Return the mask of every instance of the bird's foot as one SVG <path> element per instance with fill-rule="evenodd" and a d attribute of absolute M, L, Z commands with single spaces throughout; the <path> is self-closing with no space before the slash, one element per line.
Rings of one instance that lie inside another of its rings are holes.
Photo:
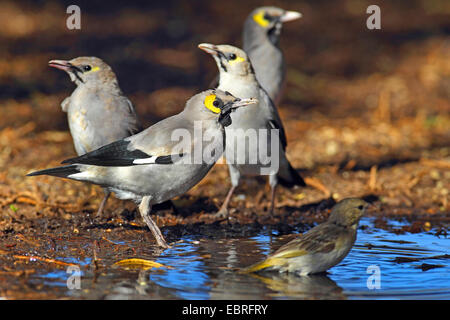
<path fill-rule="evenodd" d="M 171 247 L 167 244 L 167 243 L 163 237 L 159 238 L 156 238 L 156 243 L 157 241 L 158 246 L 164 249 L 167 249 Z"/>
<path fill-rule="evenodd" d="M 228 218 L 229 214 L 228 209 L 224 208 L 221 208 L 219 211 L 211 215 L 215 218 L 220 219 L 224 219 Z"/>

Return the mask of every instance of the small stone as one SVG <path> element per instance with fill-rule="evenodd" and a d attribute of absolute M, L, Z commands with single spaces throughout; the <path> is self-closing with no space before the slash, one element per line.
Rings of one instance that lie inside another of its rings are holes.
<path fill-rule="evenodd" d="M 335 141 L 329 141 L 326 145 L 326 154 L 330 156 L 332 156 L 338 153 L 339 146 L 338 145 Z"/>

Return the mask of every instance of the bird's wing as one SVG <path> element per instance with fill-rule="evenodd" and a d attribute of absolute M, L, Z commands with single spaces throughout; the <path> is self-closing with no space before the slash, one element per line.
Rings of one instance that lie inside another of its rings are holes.
<path fill-rule="evenodd" d="M 111 132 L 111 139 L 113 135 L 117 139 L 124 138 L 142 131 L 142 128 L 140 124 L 135 110 L 130 100 L 125 96 L 121 94 L 120 95 L 112 94 L 107 91 L 102 91 L 98 94 L 103 106 L 99 111 L 103 114 L 95 117 L 95 119 L 102 122 L 103 126 L 107 126 Z"/>
<path fill-rule="evenodd" d="M 330 252 L 334 249 L 339 238 L 342 234 L 340 228 L 334 225 L 328 223 L 324 223 L 315 227 L 305 234 L 300 235 L 295 239 L 282 246 L 274 253 L 270 255 L 263 261 L 255 264 L 245 269 L 244 272 L 254 272 L 268 268 L 273 267 L 281 266 L 285 265 L 290 258 L 297 258 L 307 254 L 322 253 L 326 253 Z"/>
<path fill-rule="evenodd" d="M 279 129 L 279 137 L 282 144 L 284 151 L 287 145 L 287 140 L 285 130 L 282 123 L 281 119 L 275 106 L 272 100 L 264 89 L 260 86 L 260 96 L 263 100 L 262 106 L 268 118 L 267 125 L 268 129 Z"/>
<path fill-rule="evenodd" d="M 341 235 L 339 227 L 335 225 L 327 223 L 323 223 L 310 230 L 310 231 L 289 242 L 281 247 L 273 254 L 269 257 L 278 258 L 288 258 L 297 257 L 309 253 L 326 253 L 331 251 L 335 248 L 335 244 L 340 236 Z"/>
<path fill-rule="evenodd" d="M 65 160 L 61 163 L 78 164 L 85 164 L 101 166 L 127 166 L 147 164 L 171 164 L 178 160 L 192 151 L 192 141 L 182 144 L 179 140 L 171 139 L 173 131 L 184 127 L 189 133 L 190 121 L 182 121 L 178 115 L 165 119 L 137 134 L 114 142 L 78 157 Z"/>
<path fill-rule="evenodd" d="M 79 139 L 83 149 L 86 151 L 92 151 L 100 147 L 125 138 L 142 130 L 131 102 L 124 95 L 99 88 L 87 88 L 88 92 L 83 99 L 75 99 L 71 98 L 71 102 L 75 110 L 79 110 L 79 116 L 82 121 L 76 122 L 80 124 L 75 128 L 79 131 L 76 134 Z"/>

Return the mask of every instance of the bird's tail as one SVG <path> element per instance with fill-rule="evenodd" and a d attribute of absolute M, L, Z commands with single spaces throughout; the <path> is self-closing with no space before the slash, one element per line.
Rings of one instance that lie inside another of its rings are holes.
<path fill-rule="evenodd" d="M 267 258 L 267 259 L 263 261 L 250 266 L 241 270 L 242 273 L 251 273 L 260 271 L 269 268 L 275 268 L 279 267 L 283 265 L 285 261 L 285 259 L 275 258 Z"/>
<path fill-rule="evenodd" d="M 73 174 L 79 173 L 81 172 L 77 167 L 79 166 L 75 165 L 66 165 L 68 166 L 64 166 L 37 171 L 27 174 L 27 176 L 49 175 L 53 176 L 62 177 L 67 177 Z"/>
<path fill-rule="evenodd" d="M 306 186 L 305 182 L 298 172 L 293 168 L 287 159 L 286 160 L 286 165 L 280 167 L 280 169 L 277 175 L 278 181 L 281 185 L 287 188 L 291 188 L 295 186 Z"/>

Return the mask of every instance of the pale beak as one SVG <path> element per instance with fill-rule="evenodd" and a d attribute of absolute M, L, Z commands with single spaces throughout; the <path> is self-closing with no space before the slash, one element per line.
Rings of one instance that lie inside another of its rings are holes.
<path fill-rule="evenodd" d="M 252 104 L 254 104 L 258 102 L 258 100 L 254 98 L 247 99 L 243 99 L 237 98 L 234 101 L 226 103 L 222 108 L 220 114 L 218 121 L 225 127 L 231 125 L 232 121 L 230 117 L 230 113 L 234 111 L 238 108 Z"/>
<path fill-rule="evenodd" d="M 280 21 L 283 23 L 291 21 L 296 20 L 302 17 L 302 15 L 300 12 L 292 11 L 287 11 L 280 17 Z"/>
<path fill-rule="evenodd" d="M 221 111 L 221 115 L 228 114 L 238 108 L 243 107 L 248 105 L 257 103 L 259 101 L 255 98 L 244 99 L 236 98 L 234 101 L 226 103 L 223 107 Z"/>
<path fill-rule="evenodd" d="M 51 67 L 62 70 L 67 72 L 74 68 L 74 67 L 69 61 L 61 60 L 52 60 L 48 62 L 48 65 Z"/>
<path fill-rule="evenodd" d="M 207 43 L 202 43 L 198 45 L 198 49 L 199 48 L 204 51 L 212 55 L 218 55 L 219 53 L 219 51 L 216 45 L 211 44 Z"/>
<path fill-rule="evenodd" d="M 245 106 L 258 103 L 258 100 L 255 98 L 251 98 L 247 99 L 241 99 L 237 101 L 233 102 L 232 109 L 234 109 Z"/>

